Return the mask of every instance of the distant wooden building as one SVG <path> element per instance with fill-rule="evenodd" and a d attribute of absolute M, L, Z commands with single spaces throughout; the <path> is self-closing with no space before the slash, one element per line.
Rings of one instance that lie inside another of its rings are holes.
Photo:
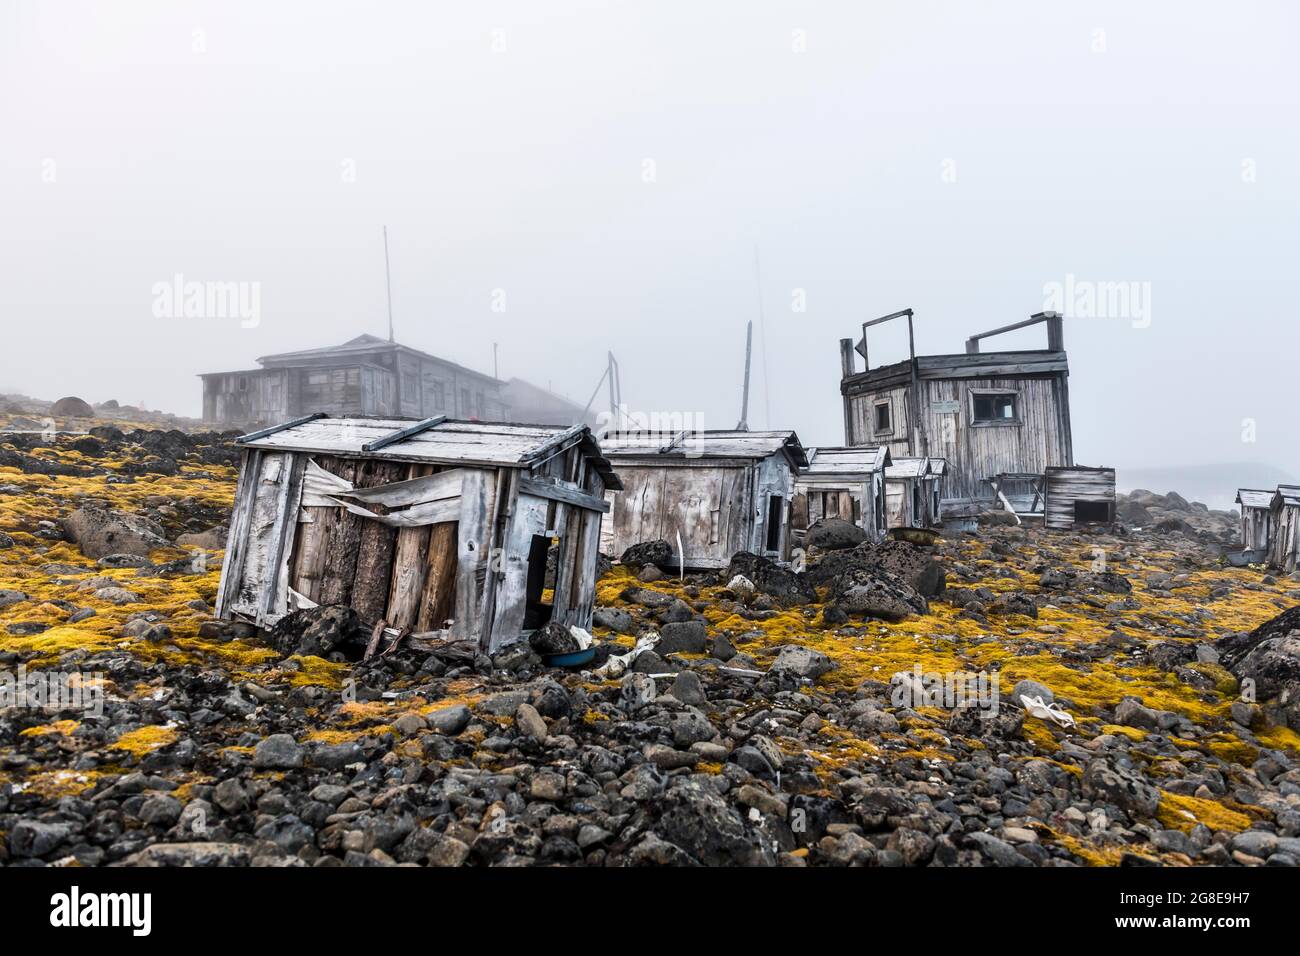
<path fill-rule="evenodd" d="M 1043 527 L 1061 530 L 1075 529 L 1091 525 L 1110 525 L 1115 519 L 1116 474 L 1114 468 L 1075 466 L 1063 467 L 1049 467 L 1045 469 L 1043 483 Z"/>
<path fill-rule="evenodd" d="M 910 346 L 908 360 L 871 369 L 868 359 L 867 329 L 886 321 L 906 317 L 913 343 L 911 309 L 865 323 L 856 350 L 867 364 L 862 372 L 855 369 L 855 345 L 851 339 L 841 339 L 842 392 L 846 445 L 887 445 L 895 459 L 910 457 L 941 457 L 948 461 L 947 473 L 939 481 L 944 514 L 973 514 L 989 506 L 992 498 L 989 479 L 1001 474 L 1042 474 L 1048 467 L 1073 465 L 1068 384 L 1068 361 L 1063 347 L 1062 318 L 1054 312 L 1039 313 L 1028 320 L 970 337 L 964 354 L 917 356 Z M 1047 349 L 980 353 L 981 339 L 1041 323 L 1047 325 Z"/>
<path fill-rule="evenodd" d="M 816 447 L 807 449 L 807 465 L 796 478 L 792 510 L 791 524 L 796 534 L 801 534 L 822 518 L 838 518 L 850 521 L 864 530 L 875 539 L 886 531 L 884 480 L 886 466 L 892 461 L 886 446 L 869 447 Z"/>
<path fill-rule="evenodd" d="M 1240 507 L 1241 511 L 1240 519 L 1243 551 L 1267 551 L 1270 543 L 1271 510 L 1275 491 L 1242 488 L 1237 491 L 1235 501 Z"/>
<path fill-rule="evenodd" d="M 259 369 L 203 374 L 203 420 L 217 425 L 244 426 L 277 422 L 319 411 L 332 415 L 424 418 L 440 414 L 455 418 L 495 421 L 510 420 L 514 413 L 503 395 L 504 382 L 450 361 L 367 333 L 337 346 L 268 355 L 258 359 Z"/>
<path fill-rule="evenodd" d="M 663 539 L 676 549 L 680 533 L 686 568 L 725 569 L 734 553 L 746 551 L 778 559 L 790 558 L 789 518 L 796 478 L 808 460 L 794 431 L 704 431 L 695 433 L 615 432 L 600 436 L 600 446 L 619 474 L 624 489 L 610 495 L 612 509 L 602 535 L 602 551 L 616 558 L 634 543 Z"/>
<path fill-rule="evenodd" d="M 310 416 L 244 436 L 239 482 L 216 606 L 219 617 L 239 616 L 267 628 L 292 610 L 320 603 L 352 606 L 364 622 L 417 631 L 448 630 L 454 639 L 474 640 L 488 653 L 550 620 L 589 629 L 593 605 L 601 519 L 607 507 L 604 494 L 622 487 L 589 429 L 475 423 L 437 418 L 422 421 Z M 558 544 L 553 593 L 544 592 L 548 552 Z"/>
<path fill-rule="evenodd" d="M 902 528 L 928 528 L 938 523 L 940 515 L 936 513 L 937 502 L 935 496 L 937 476 L 932 473 L 932 459 L 924 457 L 906 458 L 895 458 L 885 469 L 884 481 L 885 491 L 885 517 L 887 529 Z"/>
<path fill-rule="evenodd" d="M 1270 561 L 1277 568 L 1286 573 L 1295 572 L 1300 564 L 1300 485 L 1284 485 L 1278 486 L 1270 505 Z"/>

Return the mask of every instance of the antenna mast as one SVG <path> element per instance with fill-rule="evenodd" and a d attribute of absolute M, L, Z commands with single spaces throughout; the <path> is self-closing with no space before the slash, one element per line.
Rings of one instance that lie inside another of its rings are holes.
<path fill-rule="evenodd" d="M 383 231 L 385 262 L 385 269 L 389 332 L 388 338 L 390 343 L 395 342 L 391 293 L 391 276 L 390 272 L 387 228 L 384 224 Z"/>
<path fill-rule="evenodd" d="M 769 385 L 766 344 L 766 333 L 762 291 L 758 243 L 754 245 L 754 263 L 760 332 L 762 337 L 761 350 L 761 360 L 763 377 L 764 397 L 764 419 L 766 428 L 771 428 Z"/>
<path fill-rule="evenodd" d="M 749 399 L 750 376 L 753 324 L 752 320 L 747 323 L 746 343 L 741 416 L 736 428 L 737 431 L 749 431 L 747 419 Z"/>

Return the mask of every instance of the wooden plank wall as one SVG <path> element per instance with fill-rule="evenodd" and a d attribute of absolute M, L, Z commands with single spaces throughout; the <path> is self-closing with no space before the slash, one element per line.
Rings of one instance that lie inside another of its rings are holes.
<path fill-rule="evenodd" d="M 489 654 L 521 634 L 526 605 L 528 564 L 533 535 L 554 531 L 560 540 L 551 620 L 591 629 L 602 513 L 576 504 L 519 492 L 519 470 L 464 468 L 457 520 L 417 528 L 393 528 L 338 507 L 300 507 L 304 471 L 308 460 L 364 489 L 437 472 L 433 466 L 318 455 L 245 451 L 232 522 L 231 540 L 218 597 L 219 612 L 239 612 L 268 625 L 287 609 L 289 587 L 317 604 L 350 604 L 368 627 L 380 620 L 419 631 L 442 629 L 452 618 L 452 637 L 475 640 Z M 564 486 L 600 499 L 606 493 L 603 482 L 576 445 L 533 470 L 536 477 L 561 480 Z"/>
<path fill-rule="evenodd" d="M 759 480 L 757 469 L 747 463 L 721 464 L 714 461 L 686 459 L 667 464 L 656 461 L 632 463 L 621 461 L 615 464 L 625 489 L 608 496 L 612 506 L 606 518 L 607 533 L 601 532 L 601 547 L 612 557 L 617 558 L 629 547 L 639 542 L 664 539 L 677 549 L 676 537 L 680 531 L 688 568 L 725 568 L 735 552 L 753 549 L 759 524 L 755 501 Z"/>
<path fill-rule="evenodd" d="M 451 615 L 456 585 L 454 552 L 456 545 L 457 521 L 416 528 L 395 529 L 335 507 L 304 508 L 290 564 L 290 580 L 295 591 L 317 604 L 349 604 L 368 625 L 385 618 L 390 624 L 423 631 L 440 629 Z M 432 466 L 318 455 L 297 455 L 305 461 L 309 456 L 319 467 L 360 487 L 372 487 L 440 471 Z"/>
<path fill-rule="evenodd" d="M 1044 481 L 1045 498 L 1044 509 L 1044 527 L 1065 531 L 1076 526 L 1074 505 L 1076 501 L 1103 502 L 1110 504 L 1110 512 L 1113 519 L 1115 496 L 1115 473 L 1113 469 L 1090 469 L 1081 468 L 1047 472 Z"/>
<path fill-rule="evenodd" d="M 981 479 L 1001 473 L 1042 473 L 1047 467 L 1073 464 L 1068 418 L 1068 400 L 1063 375 L 1053 374 L 1040 376 L 973 379 L 923 379 L 921 411 L 929 439 L 928 456 L 948 458 L 950 466 L 942 481 L 941 497 L 946 500 L 962 498 L 989 498 L 989 488 Z M 918 441 L 914 451 L 907 435 L 907 386 L 900 386 L 849 397 L 849 445 L 887 444 L 893 457 L 921 454 Z M 1010 389 L 1018 393 L 1019 425 L 977 425 L 971 424 L 970 391 Z M 887 439 L 873 432 L 874 401 L 882 398 L 890 400 L 895 429 Z M 934 403 L 959 402 L 956 414 L 935 410 Z"/>

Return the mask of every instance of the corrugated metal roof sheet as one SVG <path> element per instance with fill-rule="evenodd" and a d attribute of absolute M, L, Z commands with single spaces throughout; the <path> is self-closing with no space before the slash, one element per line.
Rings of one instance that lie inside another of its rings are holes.
<path fill-rule="evenodd" d="M 291 451 L 438 464 L 519 467 L 530 467 L 573 438 L 579 441 L 608 488 L 618 491 L 622 486 L 595 438 L 586 426 L 567 427 L 445 420 L 378 449 L 367 451 L 366 446 L 418 423 L 413 419 L 349 418 L 320 417 L 239 442 L 245 447 L 274 451 Z"/>

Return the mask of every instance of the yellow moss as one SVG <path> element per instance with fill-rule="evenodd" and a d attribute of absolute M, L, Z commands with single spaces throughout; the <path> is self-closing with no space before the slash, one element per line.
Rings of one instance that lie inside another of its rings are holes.
<path fill-rule="evenodd" d="M 140 757 L 175 742 L 179 735 L 176 729 L 167 726 L 149 725 L 123 734 L 117 741 L 109 745 L 110 749 L 124 751 Z"/>
<path fill-rule="evenodd" d="M 1101 734 L 1106 734 L 1125 737 L 1131 740 L 1138 741 L 1145 739 L 1147 735 L 1147 732 L 1138 728 L 1121 725 L 1105 724 L 1100 729 Z"/>
<path fill-rule="evenodd" d="M 713 762 L 702 762 L 696 764 L 694 768 L 696 772 L 712 774 L 721 774 L 724 764 Z"/>
<path fill-rule="evenodd" d="M 1239 832 L 1249 828 L 1252 822 L 1251 818 L 1246 814 L 1230 808 L 1218 801 L 1171 793 L 1162 790 L 1160 803 L 1157 812 L 1157 818 L 1166 828 L 1189 831 L 1199 822 L 1214 831 L 1223 830 L 1231 832 Z"/>
<path fill-rule="evenodd" d="M 80 726 L 80 722 L 75 720 L 67 719 L 44 725 L 28 728 L 22 731 L 20 736 L 29 737 L 52 735 L 69 735 Z"/>
<path fill-rule="evenodd" d="M 77 796 L 94 787 L 105 776 L 112 772 L 103 770 L 74 771 L 68 770 L 54 770 L 37 773 L 20 782 L 23 791 L 50 801 L 58 800 L 66 796 Z"/>

